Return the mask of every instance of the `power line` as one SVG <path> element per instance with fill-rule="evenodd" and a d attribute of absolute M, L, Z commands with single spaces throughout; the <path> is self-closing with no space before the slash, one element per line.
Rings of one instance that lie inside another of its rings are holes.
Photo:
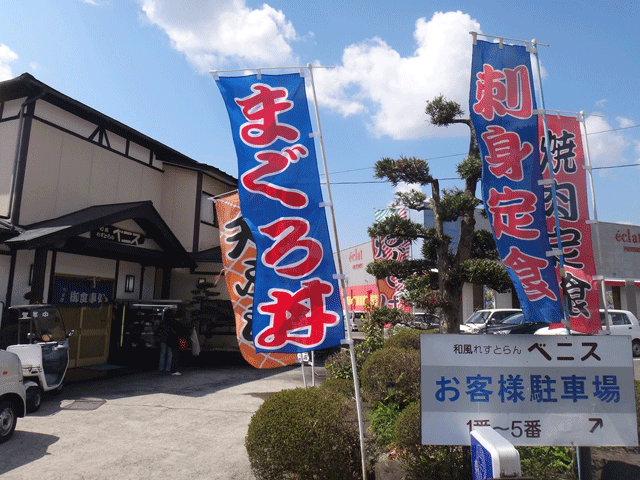
<path fill-rule="evenodd" d="M 356 169 L 346 170 L 335 172 L 330 173 L 330 175 L 338 174 L 343 173 L 348 173 L 358 171 L 366 170 L 374 168 L 373 166 L 369 167 L 365 167 Z M 428 161 L 440 159 L 460 156 L 466 154 L 464 153 L 459 153 L 457 154 L 453 154 L 425 159 L 425 161 Z"/>
<path fill-rule="evenodd" d="M 355 181 L 353 182 L 330 182 L 334 185 L 347 185 L 368 184 L 389 183 L 386 181 Z M 640 128 L 640 125 L 632 125 L 630 126 L 617 128 L 588 133 L 587 136 L 636 128 Z M 622 168 L 640 166 L 637 162 L 636 164 L 629 164 L 598 167 L 592 167 L 593 170 Z M 375 167 L 371 166 L 372 167 L 366 167 L 355 169 L 339 171 L 330 173 L 330 175 L 353 172 L 371 169 Z M 454 157 L 465 155 L 465 153 L 456 153 L 458 154 L 453 154 L 429 158 L 424 161 L 428 161 Z M 462 180 L 457 177 L 451 177 L 449 178 L 440 178 L 439 181 L 452 180 Z"/>
<path fill-rule="evenodd" d="M 606 169 L 610 169 L 628 167 L 639 167 L 640 165 L 639 163 L 635 163 L 637 164 L 630 164 L 618 165 L 610 166 L 596 167 L 592 167 L 592 170 Z"/>
<path fill-rule="evenodd" d="M 591 132 L 586 135 L 589 136 L 597 134 L 612 132 L 622 130 L 630 129 L 635 128 L 639 128 L 640 126 L 640 125 L 633 125 L 631 126 L 623 127 L 607 130 L 600 131 L 596 132 Z"/>

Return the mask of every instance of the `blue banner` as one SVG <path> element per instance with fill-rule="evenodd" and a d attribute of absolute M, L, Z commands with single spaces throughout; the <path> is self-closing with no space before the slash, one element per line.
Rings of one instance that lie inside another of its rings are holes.
<path fill-rule="evenodd" d="M 320 206 L 322 197 L 304 80 L 299 74 L 234 77 L 221 77 L 216 80 L 229 114 L 233 138 L 238 159 L 239 193 L 242 214 L 254 237 L 257 251 L 253 313 L 253 340 L 257 352 L 295 353 L 338 346 L 345 335 L 340 295 L 324 207 Z"/>
<path fill-rule="evenodd" d="M 51 301 L 52 304 L 61 305 L 67 307 L 87 307 L 98 308 L 104 305 L 112 303 L 113 289 L 114 280 L 95 280 L 83 278 L 61 277 L 56 276 L 54 280 Z"/>
<path fill-rule="evenodd" d="M 551 250 L 547 233 L 543 186 L 538 184 L 542 177 L 538 144 L 538 123 L 531 67 L 530 54 L 524 46 L 502 45 L 479 40 L 473 49 L 470 96 L 470 113 L 483 160 L 482 183 L 482 196 L 500 256 L 514 284 L 526 321 L 560 322 L 563 316 L 559 285 L 552 259 L 546 253 Z"/>

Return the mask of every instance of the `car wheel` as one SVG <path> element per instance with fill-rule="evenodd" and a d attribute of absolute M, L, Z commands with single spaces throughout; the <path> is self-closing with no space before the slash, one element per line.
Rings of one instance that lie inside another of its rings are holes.
<path fill-rule="evenodd" d="M 13 403 L 9 401 L 0 401 L 0 444 L 6 442 L 12 435 L 16 427 L 17 421 L 17 416 L 15 407 Z"/>
<path fill-rule="evenodd" d="M 32 386 L 27 389 L 27 400 L 26 404 L 28 413 L 33 413 L 38 411 L 41 405 L 42 399 L 42 393 L 43 395 L 42 389 L 38 386 Z"/>
<path fill-rule="evenodd" d="M 638 340 L 634 340 L 632 343 L 632 351 L 633 357 L 640 357 L 640 341 Z"/>

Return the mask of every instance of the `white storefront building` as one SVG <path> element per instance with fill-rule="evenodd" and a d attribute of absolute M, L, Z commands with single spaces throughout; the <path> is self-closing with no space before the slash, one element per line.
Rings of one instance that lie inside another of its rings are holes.
<path fill-rule="evenodd" d="M 238 180 L 216 168 L 196 161 L 49 87 L 27 73 L 0 84 L 0 258 L 0 301 L 2 307 L 37 302 L 58 304 L 68 329 L 77 330 L 72 338 L 71 367 L 106 363 L 113 351 L 123 347 L 127 331 L 124 309 L 127 304 L 137 300 L 177 299 L 188 303 L 197 282 L 214 281 L 222 269 L 217 222 L 210 197 L 234 190 Z M 229 299 L 222 280 L 217 287 L 221 299 Z"/>

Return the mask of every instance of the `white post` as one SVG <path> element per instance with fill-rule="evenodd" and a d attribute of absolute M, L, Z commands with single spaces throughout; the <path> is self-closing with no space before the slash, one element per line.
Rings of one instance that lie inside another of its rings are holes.
<path fill-rule="evenodd" d="M 340 280 L 343 297 L 344 305 L 348 309 L 347 297 L 342 266 L 338 236 L 331 194 L 330 184 L 325 155 L 315 88 L 313 76 L 313 67 L 311 63 L 306 66 L 309 69 L 319 138 L 321 154 L 326 182 L 329 210 L 332 223 L 335 243 L 335 247 L 337 251 L 338 273 Z M 363 421 L 359 388 L 359 384 L 353 340 L 351 334 L 351 328 L 350 319 L 345 314 L 345 322 L 347 323 L 346 342 L 349 346 L 353 375 L 357 414 L 361 449 L 362 470 L 363 480 L 366 480 L 366 464 Z"/>
<path fill-rule="evenodd" d="M 553 167 L 553 161 L 547 123 L 543 92 L 539 58 L 538 53 L 537 42 L 534 38 L 531 42 L 532 48 L 532 52 L 535 58 L 536 62 L 540 95 L 540 103 L 541 105 L 545 144 L 547 152 L 549 175 L 555 221 L 555 229 L 557 237 L 557 248 L 559 252 L 558 258 L 560 265 L 561 286 L 564 294 L 566 293 L 564 289 L 565 281 L 564 256 L 562 246 L 557 202 L 556 189 Z M 566 305 L 563 304 L 563 312 L 564 324 L 570 333 L 570 321 L 567 310 Z M 565 294 L 564 303 L 566 304 L 568 301 Z"/>
<path fill-rule="evenodd" d="M 596 240 L 596 247 L 598 258 L 597 272 L 602 272 L 603 268 L 602 253 L 598 218 L 594 185 L 588 140 L 588 133 L 586 127 L 586 119 L 583 111 L 580 111 L 578 117 L 584 131 L 584 135 L 582 135 L 585 152 L 586 169 L 588 173 L 590 186 L 593 211 L 593 224 L 595 224 L 595 229 L 592 229 Z M 604 275 L 599 275 L 599 281 L 603 302 L 606 330 L 606 334 L 610 334 L 610 323 L 608 313 L 608 308 L 606 296 L 606 287 Z"/>

